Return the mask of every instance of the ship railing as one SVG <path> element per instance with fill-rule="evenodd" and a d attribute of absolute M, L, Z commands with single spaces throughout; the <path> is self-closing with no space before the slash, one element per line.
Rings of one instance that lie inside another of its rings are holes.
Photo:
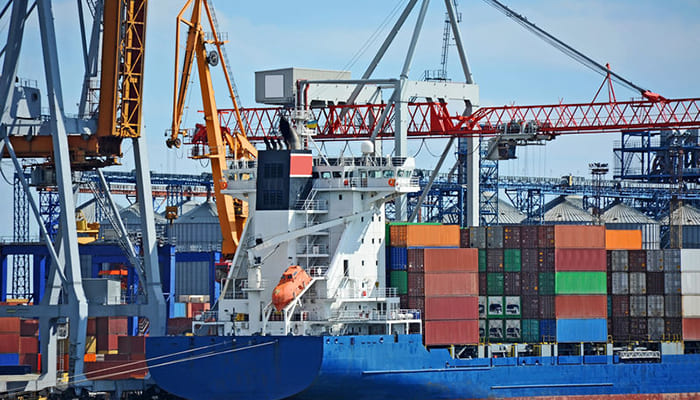
<path fill-rule="evenodd" d="M 256 170 L 257 168 L 257 161 L 255 160 L 244 160 L 238 159 L 240 160 L 233 160 L 229 165 L 229 169 L 247 169 Z"/>
<path fill-rule="evenodd" d="M 194 321 L 209 323 L 209 322 L 213 323 L 218 321 L 218 311 L 208 310 L 210 311 L 196 312 L 193 317 Z"/>
<path fill-rule="evenodd" d="M 301 247 L 298 251 L 298 254 L 304 254 L 323 255 L 327 255 L 329 250 L 329 246 L 325 245 L 311 245 L 309 246 L 305 246 Z"/>
<path fill-rule="evenodd" d="M 404 165 L 407 159 L 406 157 L 340 157 L 340 158 L 314 159 L 313 163 L 317 166 L 325 166 L 326 162 L 332 166 L 390 166 L 399 167 Z"/>
<path fill-rule="evenodd" d="M 397 288 L 390 287 L 388 288 L 375 288 L 368 290 L 364 289 L 360 290 L 353 288 L 347 288 L 339 289 L 339 296 L 342 298 L 347 299 L 376 298 L 397 297 Z"/>
<path fill-rule="evenodd" d="M 240 289 L 245 291 L 246 290 L 255 290 L 264 289 L 267 287 L 268 281 L 267 279 L 262 279 L 259 287 L 251 287 L 248 280 L 242 280 L 240 285 Z"/>
<path fill-rule="evenodd" d="M 295 209 L 298 210 L 321 211 L 328 211 L 328 205 L 327 201 L 319 200 L 300 200 L 295 203 Z"/>
<path fill-rule="evenodd" d="M 317 278 L 324 277 L 326 274 L 328 270 L 328 266 L 311 266 L 313 267 L 308 267 L 307 270 L 308 274 L 313 278 Z"/>
<path fill-rule="evenodd" d="M 354 188 L 385 189 L 395 187 L 419 187 L 419 178 L 415 177 L 391 178 L 371 178 L 353 177 L 351 178 L 342 178 L 324 179 L 316 181 L 314 185 L 314 189 L 341 189 Z"/>
<path fill-rule="evenodd" d="M 332 319 L 340 321 L 394 321 L 415 320 L 419 321 L 421 318 L 420 310 L 412 309 L 400 309 L 398 310 L 381 311 L 355 310 L 345 310 L 336 312 Z"/>

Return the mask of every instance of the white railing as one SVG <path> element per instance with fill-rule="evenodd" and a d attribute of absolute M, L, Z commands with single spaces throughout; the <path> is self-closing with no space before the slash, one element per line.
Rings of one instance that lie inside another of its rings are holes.
<path fill-rule="evenodd" d="M 317 278 L 325 276 L 328 270 L 328 266 L 312 266 L 307 269 L 308 274 L 313 278 Z"/>
<path fill-rule="evenodd" d="M 420 321 L 421 315 L 419 310 L 411 309 L 398 309 L 400 310 L 380 311 L 376 311 L 345 310 L 337 312 L 334 314 L 332 319 L 340 321 L 398 321 L 413 320 Z"/>
<path fill-rule="evenodd" d="M 388 288 L 381 288 L 363 289 L 359 290 L 354 288 L 343 288 L 338 290 L 339 298 L 349 299 L 372 298 L 376 298 L 397 297 L 397 289 L 392 287 Z"/>

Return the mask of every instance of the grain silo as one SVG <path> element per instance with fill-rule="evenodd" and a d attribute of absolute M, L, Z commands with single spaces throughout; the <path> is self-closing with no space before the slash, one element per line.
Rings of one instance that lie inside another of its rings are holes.
<path fill-rule="evenodd" d="M 660 224 L 656 221 L 634 208 L 622 203 L 617 203 L 608 207 L 601 216 L 602 221 L 608 230 L 640 230 L 642 233 L 642 249 L 659 249 L 660 241 Z"/>

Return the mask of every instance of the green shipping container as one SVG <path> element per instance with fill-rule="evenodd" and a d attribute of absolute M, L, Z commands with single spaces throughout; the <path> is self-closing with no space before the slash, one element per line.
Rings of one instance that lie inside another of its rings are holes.
<path fill-rule="evenodd" d="M 408 274 L 406 270 L 402 271 L 390 271 L 390 286 L 397 288 L 397 292 L 399 295 L 408 293 L 408 282 L 407 278 Z"/>
<path fill-rule="evenodd" d="M 481 272 L 486 272 L 487 260 L 486 250 L 484 249 L 479 249 L 478 252 L 478 271 Z"/>
<path fill-rule="evenodd" d="M 606 272 L 555 272 L 555 294 L 607 294 L 607 289 Z"/>
<path fill-rule="evenodd" d="M 539 277 L 538 294 L 542 296 L 553 295 L 555 294 L 555 279 L 553 272 L 540 272 Z"/>
<path fill-rule="evenodd" d="M 504 249 L 504 272 L 521 272 L 521 249 Z"/>
<path fill-rule="evenodd" d="M 528 343 L 536 343 L 540 341 L 539 328 L 539 320 L 533 319 L 524 319 L 521 324 L 522 326 L 522 341 Z"/>
<path fill-rule="evenodd" d="M 489 296 L 494 295 L 504 295 L 504 273 L 487 273 L 487 293 Z"/>

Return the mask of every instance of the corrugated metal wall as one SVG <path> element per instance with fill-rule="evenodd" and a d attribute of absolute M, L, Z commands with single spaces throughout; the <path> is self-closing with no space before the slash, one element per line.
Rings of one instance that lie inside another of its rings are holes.
<path fill-rule="evenodd" d="M 187 295 L 208 295 L 210 286 L 209 267 L 209 262 L 177 262 L 175 268 L 175 292 L 176 296 Z"/>

